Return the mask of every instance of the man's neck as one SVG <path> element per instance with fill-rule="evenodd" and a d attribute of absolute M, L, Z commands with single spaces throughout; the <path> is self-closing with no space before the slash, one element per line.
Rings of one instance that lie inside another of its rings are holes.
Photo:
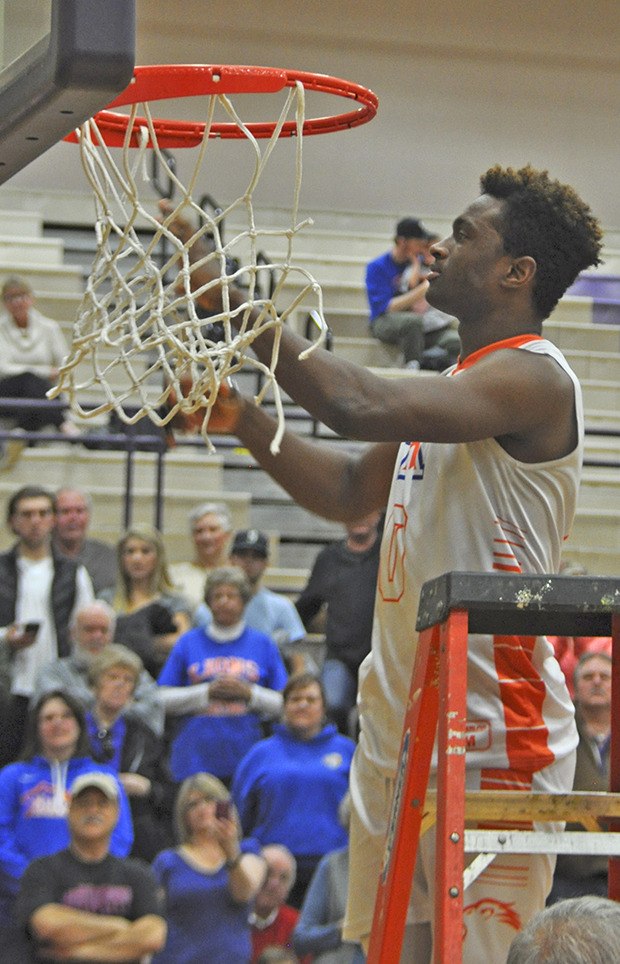
<path fill-rule="evenodd" d="M 70 852 L 80 860 L 86 863 L 99 863 L 107 856 L 109 852 L 110 839 L 107 835 L 104 840 L 92 841 L 81 841 L 73 839 L 70 844 Z"/>
<path fill-rule="evenodd" d="M 583 727 L 588 735 L 593 736 L 605 736 L 611 731 L 611 712 L 609 706 L 596 707 L 585 709 L 582 705 L 579 710 Z"/>
<path fill-rule="evenodd" d="M 350 551 L 356 553 L 363 553 L 373 546 L 377 538 L 377 533 L 376 531 L 366 536 L 363 540 L 355 539 L 351 537 L 348 537 L 345 543 L 347 548 Z"/>
<path fill-rule="evenodd" d="M 18 555 L 23 558 L 33 561 L 40 561 L 51 556 L 50 544 L 46 542 L 39 546 L 28 546 L 21 542 L 18 547 Z"/>
<path fill-rule="evenodd" d="M 60 539 L 57 534 L 54 539 L 54 542 L 59 551 L 66 556 L 73 558 L 77 558 L 82 548 L 83 542 L 82 538 L 68 539 Z"/>

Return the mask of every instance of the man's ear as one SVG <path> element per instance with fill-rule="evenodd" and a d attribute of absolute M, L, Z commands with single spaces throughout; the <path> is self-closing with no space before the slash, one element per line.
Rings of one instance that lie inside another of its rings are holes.
<path fill-rule="evenodd" d="M 520 256 L 522 257 L 512 259 L 507 272 L 502 280 L 502 284 L 507 287 L 514 288 L 521 287 L 532 283 L 537 269 L 537 264 L 534 258 L 530 256 Z"/>

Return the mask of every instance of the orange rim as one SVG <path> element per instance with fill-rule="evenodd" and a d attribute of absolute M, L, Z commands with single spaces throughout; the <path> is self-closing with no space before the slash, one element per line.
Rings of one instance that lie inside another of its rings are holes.
<path fill-rule="evenodd" d="M 128 115 L 117 113 L 113 108 L 156 100 L 217 94 L 274 93 L 300 82 L 305 89 L 334 95 L 355 101 L 358 106 L 353 110 L 327 116 L 307 119 L 303 125 L 303 136 L 329 133 L 352 128 L 369 122 L 376 114 L 378 99 L 372 91 L 360 85 L 335 77 L 309 72 L 252 66 L 210 65 L 155 65 L 135 67 L 133 79 L 124 91 L 94 117 L 103 142 L 112 148 L 124 146 L 129 119 Z M 206 126 L 204 122 L 180 121 L 157 118 L 152 122 L 160 148 L 189 148 L 201 144 Z M 233 122 L 212 123 L 209 138 L 242 139 L 247 134 Z M 245 127 L 256 139 L 271 138 L 277 122 L 250 122 Z M 136 118 L 128 146 L 139 147 L 140 129 L 147 126 L 145 118 Z M 278 137 L 291 137 L 297 135 L 297 123 L 292 120 L 284 122 Z M 77 143 L 77 135 L 73 131 L 64 140 Z M 148 147 L 154 146 L 149 140 Z"/>

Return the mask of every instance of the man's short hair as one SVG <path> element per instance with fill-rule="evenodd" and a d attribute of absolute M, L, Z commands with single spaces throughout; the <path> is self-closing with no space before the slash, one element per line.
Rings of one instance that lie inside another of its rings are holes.
<path fill-rule="evenodd" d="M 204 515 L 213 515 L 218 518 L 223 529 L 228 532 L 232 530 L 232 518 L 228 508 L 224 503 L 206 502 L 196 506 L 189 512 L 188 517 L 190 532 L 193 532 L 196 524 Z"/>
<path fill-rule="evenodd" d="M 518 170 L 495 165 L 482 175 L 480 182 L 482 192 L 504 202 L 504 209 L 496 226 L 503 239 L 505 253 L 515 257 L 530 256 L 536 261 L 537 267 L 532 292 L 534 307 L 541 320 L 547 318 L 559 300 L 581 271 L 600 263 L 600 254 L 602 246 L 602 228 L 589 208 L 572 187 L 549 178 L 547 171 L 538 171 L 528 165 Z"/>
<path fill-rule="evenodd" d="M 424 241 L 430 241 L 433 236 L 424 226 L 419 220 L 412 217 L 406 217 L 397 222 L 395 236 L 397 238 L 412 239 L 416 239 Z"/>
<path fill-rule="evenodd" d="M 618 960 L 618 951 L 620 947 L 620 903 L 600 896 L 583 896 L 559 901 L 536 914 L 516 936 L 509 950 L 506 964 L 599 964 L 606 964 Z"/>
<path fill-rule="evenodd" d="M 28 485 L 21 488 L 11 496 L 8 502 L 6 519 L 9 523 L 18 510 L 18 506 L 21 501 L 34 498 L 47 498 L 54 512 L 56 511 L 55 497 L 52 492 L 42 487 L 33 485 Z"/>

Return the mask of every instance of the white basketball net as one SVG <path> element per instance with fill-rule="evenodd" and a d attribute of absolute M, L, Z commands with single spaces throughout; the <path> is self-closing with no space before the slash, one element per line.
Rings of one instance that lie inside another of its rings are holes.
<path fill-rule="evenodd" d="M 187 186 L 181 183 L 159 147 L 148 102 L 133 106 L 129 117 L 127 134 L 118 165 L 91 118 L 78 132 L 83 168 L 95 194 L 97 251 L 74 328 L 71 348 L 51 397 L 66 393 L 73 412 L 87 419 L 114 409 L 122 421 L 131 425 L 147 415 L 158 427 L 169 423 L 178 413 L 191 414 L 204 407 L 202 434 L 212 450 L 207 431 L 210 413 L 222 382 L 243 367 L 260 371 L 266 379 L 255 403 L 260 404 L 269 390 L 273 393 L 279 426 L 271 446 L 276 453 L 284 430 L 283 404 L 275 376 L 281 328 L 293 311 L 308 299 L 320 320 L 319 345 L 325 338 L 321 287 L 307 270 L 291 263 L 293 238 L 310 220 L 297 221 L 302 172 L 304 89 L 299 81 L 287 91 L 286 101 L 271 138 L 260 143 L 242 122 L 227 95 L 209 95 L 205 132 Z M 218 103 L 242 131 L 254 154 L 254 171 L 244 193 L 220 212 L 206 213 L 192 199 L 198 177 L 203 170 L 215 108 Z M 251 198 L 284 123 L 293 112 L 297 129 L 293 197 L 289 223 L 281 228 L 258 229 Z M 154 201 L 149 211 L 139 199 L 139 182 L 148 181 L 145 160 L 148 150 L 155 149 L 162 169 L 180 191 L 180 200 L 160 223 Z M 202 237 L 213 239 L 211 253 L 197 264 L 209 264 L 216 278 L 191 291 L 189 248 Z M 261 294 L 259 280 L 269 280 L 265 268 L 257 265 L 257 254 L 263 245 L 268 251 L 277 239 L 284 243 L 285 259 L 270 266 L 276 270 L 277 282 L 272 297 Z M 221 289 L 221 311 L 207 318 L 198 316 L 195 301 L 211 288 Z M 276 334 L 269 365 L 262 364 L 250 351 L 254 340 L 269 328 Z M 199 226 L 185 245 L 168 228 L 179 215 Z M 248 225 L 224 244 L 220 226 L 234 215 Z M 247 289 L 247 298 L 239 307 L 230 307 L 230 285 Z M 220 323 L 224 333 L 222 341 L 212 341 L 204 326 Z M 151 226 L 154 233 L 145 246 L 136 231 L 137 224 Z M 168 254 L 163 265 L 155 260 L 161 240 L 166 238 Z M 138 130 L 143 147 L 136 149 L 128 146 L 132 131 Z M 228 276 L 227 265 L 235 257 L 241 266 Z M 291 275 L 299 282 L 290 295 Z M 147 127 L 135 125 L 141 114 Z"/>

